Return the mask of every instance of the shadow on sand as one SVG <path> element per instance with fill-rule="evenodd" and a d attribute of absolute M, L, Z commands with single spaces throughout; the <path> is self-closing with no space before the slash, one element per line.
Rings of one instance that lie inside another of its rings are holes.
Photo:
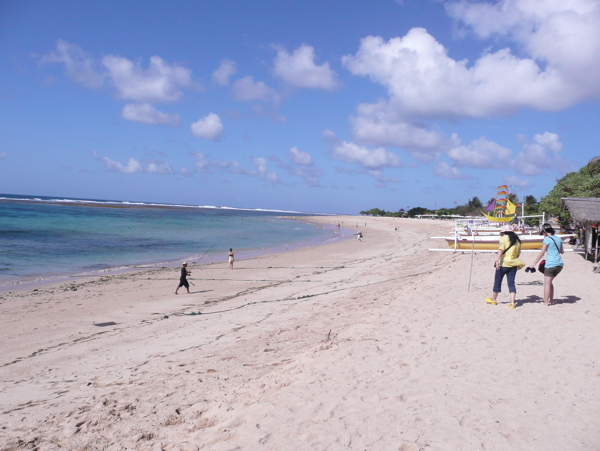
<path fill-rule="evenodd" d="M 556 299 L 554 300 L 555 304 L 574 304 L 578 301 L 582 299 L 581 298 L 576 296 L 566 296 L 560 299 Z"/>
<path fill-rule="evenodd" d="M 566 297 L 554 299 L 555 305 L 562 304 L 574 304 L 582 298 L 575 296 L 564 296 Z M 539 296 L 535 295 L 529 295 L 528 297 L 518 301 L 522 304 L 531 303 L 543 303 L 543 298 Z"/>
<path fill-rule="evenodd" d="M 526 282 L 521 282 L 517 283 L 517 285 L 521 285 L 536 286 L 543 286 L 543 281 L 535 280 L 534 281 Z"/>

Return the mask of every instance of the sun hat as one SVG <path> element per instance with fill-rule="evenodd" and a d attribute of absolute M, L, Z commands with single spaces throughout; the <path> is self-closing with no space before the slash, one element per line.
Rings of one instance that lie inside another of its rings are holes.
<path fill-rule="evenodd" d="M 187 265 L 187 262 L 184 262 L 181 264 L 186 265 Z"/>

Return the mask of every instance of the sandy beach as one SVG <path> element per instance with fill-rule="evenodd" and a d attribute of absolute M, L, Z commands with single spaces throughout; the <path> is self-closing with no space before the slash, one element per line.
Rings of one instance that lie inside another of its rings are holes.
<path fill-rule="evenodd" d="M 0 293 L 1 342 L 0 379 L 0 450 L 354 450 L 600 450 L 600 278 L 580 254 L 565 252 L 565 270 L 555 279 L 556 306 L 543 306 L 543 276 L 519 271 L 517 278 L 517 309 L 510 309 L 506 284 L 494 307 L 483 300 L 492 293 L 494 253 L 429 252 L 446 244 L 429 237 L 447 235 L 451 223 L 427 220 L 343 216 L 312 219 L 363 231 L 364 240 L 346 239 L 331 244 L 237 261 L 230 271 L 224 246 L 223 261 L 192 267 L 191 294 L 174 295 L 180 269 L 174 268 L 78 279 L 28 291 Z M 532 263 L 536 253 L 523 253 L 521 259 Z"/>

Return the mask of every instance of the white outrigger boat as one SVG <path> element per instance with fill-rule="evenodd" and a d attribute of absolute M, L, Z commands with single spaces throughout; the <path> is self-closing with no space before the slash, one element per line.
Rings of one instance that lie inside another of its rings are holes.
<path fill-rule="evenodd" d="M 516 205 L 508 199 L 508 188 L 505 184 L 499 187 L 497 199 L 489 205 L 486 211 L 494 211 L 501 216 L 492 216 L 482 211 L 483 217 L 466 219 L 456 222 L 454 229 L 450 233 L 454 236 L 442 237 L 432 237 L 445 239 L 450 249 L 468 251 L 497 251 L 499 247 L 500 233 L 503 227 L 510 226 L 519 237 L 522 250 L 537 250 L 542 248 L 544 236 L 538 234 L 538 228 L 525 227 L 524 218 L 540 218 L 540 225 L 545 223 L 545 214 L 532 216 L 524 216 L 524 210 L 522 216 L 518 217 L 516 213 Z M 575 235 L 569 234 L 555 234 L 565 243 Z M 514 221 L 518 221 L 517 225 L 509 225 Z"/>
<path fill-rule="evenodd" d="M 492 235 L 484 236 L 480 235 L 470 236 L 461 236 L 457 235 L 454 237 L 446 237 L 445 239 L 450 249 L 461 250 L 498 250 L 499 246 L 500 235 Z M 544 236 L 542 235 L 526 235 L 520 234 L 519 238 L 521 241 L 521 248 L 524 250 L 534 250 L 542 248 Z M 574 236 L 573 234 L 558 234 L 553 236 L 560 238 L 564 243 Z"/>

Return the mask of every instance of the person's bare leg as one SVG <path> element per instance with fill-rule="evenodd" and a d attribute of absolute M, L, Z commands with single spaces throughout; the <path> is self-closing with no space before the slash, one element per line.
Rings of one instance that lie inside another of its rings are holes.
<path fill-rule="evenodd" d="M 511 292 L 510 295 L 510 306 L 514 308 L 515 306 L 516 308 L 516 292 Z"/>
<path fill-rule="evenodd" d="M 548 304 L 550 305 L 554 305 L 554 288 L 553 283 L 554 277 L 552 277 L 550 281 L 550 290 Z"/>
<path fill-rule="evenodd" d="M 553 287 L 552 280 L 553 282 L 553 277 L 545 276 L 544 279 L 544 302 L 546 306 L 550 306 L 550 302 L 553 298 Z"/>

